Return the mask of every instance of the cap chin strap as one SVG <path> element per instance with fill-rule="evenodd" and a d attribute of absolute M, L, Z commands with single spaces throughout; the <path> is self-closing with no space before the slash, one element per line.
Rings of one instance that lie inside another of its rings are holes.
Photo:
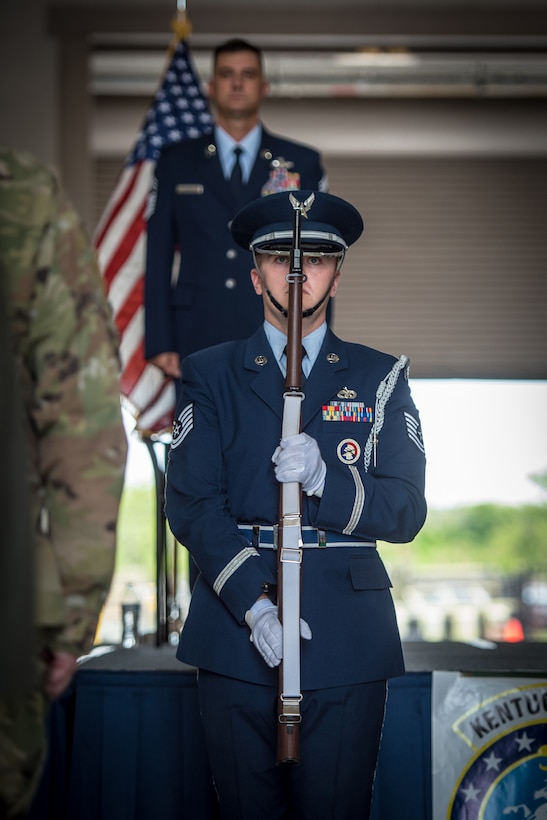
<path fill-rule="evenodd" d="M 302 312 L 302 319 L 307 318 L 315 313 L 328 297 L 337 275 L 340 270 L 345 254 L 343 253 L 337 265 L 332 279 L 323 297 L 312 307 Z M 281 305 L 275 298 L 268 288 L 264 287 L 266 293 L 271 302 L 278 311 L 286 318 L 288 317 L 288 310 Z M 255 267 L 264 286 L 264 281 L 261 274 L 260 267 L 258 263 L 257 254 L 261 252 L 253 249 L 252 250 Z"/>
<path fill-rule="evenodd" d="M 306 318 L 314 314 L 327 298 L 330 292 L 334 278 L 328 289 L 322 298 L 312 307 L 302 312 L 302 319 Z M 268 296 L 271 302 L 274 306 L 285 318 L 288 317 L 288 312 L 275 298 L 268 289 L 265 289 Z"/>

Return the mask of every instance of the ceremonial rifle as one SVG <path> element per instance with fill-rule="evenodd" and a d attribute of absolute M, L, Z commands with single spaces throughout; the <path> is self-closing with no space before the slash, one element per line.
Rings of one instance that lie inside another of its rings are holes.
<path fill-rule="evenodd" d="M 301 504 L 301 485 L 297 482 L 287 482 L 280 485 L 280 510 L 277 545 L 278 565 L 278 611 L 283 631 L 283 658 L 279 671 L 279 699 L 277 753 L 277 763 L 300 763 L 299 741 L 300 707 L 302 696 L 300 689 L 300 592 L 302 553 Z M 302 269 L 301 238 L 301 218 L 306 214 L 315 197 L 313 193 L 303 204 L 291 193 L 289 197 L 293 208 L 293 239 L 290 258 L 288 315 L 287 346 L 287 360 L 282 427 L 282 438 L 299 434 L 301 424 L 302 380 L 302 285 L 305 279 Z"/>

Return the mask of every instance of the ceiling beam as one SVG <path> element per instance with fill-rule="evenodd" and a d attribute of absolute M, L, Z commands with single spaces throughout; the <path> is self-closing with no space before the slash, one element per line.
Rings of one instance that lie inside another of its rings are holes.
<path fill-rule="evenodd" d="M 304 48 L 310 43 L 317 47 L 317 38 L 324 38 L 325 44 L 339 45 L 340 38 L 346 38 L 348 43 L 413 45 L 426 44 L 450 45 L 510 43 L 540 47 L 547 44 L 547 9 L 537 5 L 491 6 L 443 6 L 359 7 L 334 4 L 314 7 L 311 16 L 309 6 L 287 5 L 239 5 L 235 4 L 201 5 L 197 3 L 188 15 L 193 29 L 193 40 L 198 38 L 215 42 L 233 35 L 252 37 L 259 45 L 274 47 L 276 39 L 285 47 L 295 36 Z M 58 36 L 76 33 L 90 36 L 99 34 L 168 35 L 173 14 L 165 7 L 157 5 L 61 4 L 50 5 L 48 17 L 49 33 Z"/>

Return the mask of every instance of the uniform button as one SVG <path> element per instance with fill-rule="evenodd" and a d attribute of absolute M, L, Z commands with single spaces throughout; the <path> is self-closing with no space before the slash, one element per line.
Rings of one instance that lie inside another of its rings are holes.
<path fill-rule="evenodd" d="M 237 251 L 234 249 L 228 249 L 226 253 L 226 257 L 229 259 L 233 259 L 236 258 L 237 254 Z"/>
<path fill-rule="evenodd" d="M 236 279 L 232 278 L 228 278 L 225 282 L 225 287 L 229 289 L 233 289 L 237 286 L 237 282 Z"/>

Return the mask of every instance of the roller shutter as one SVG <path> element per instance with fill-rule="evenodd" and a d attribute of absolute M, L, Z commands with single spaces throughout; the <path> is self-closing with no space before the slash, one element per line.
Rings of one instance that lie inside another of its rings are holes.
<path fill-rule="evenodd" d="M 547 378 L 547 162 L 546 158 L 451 159 L 326 157 L 331 192 L 352 201 L 365 217 L 365 233 L 351 250 L 343 268 L 344 280 L 336 298 L 334 329 L 340 336 L 386 350 L 394 354 L 407 353 L 411 358 L 414 378 Z"/>

